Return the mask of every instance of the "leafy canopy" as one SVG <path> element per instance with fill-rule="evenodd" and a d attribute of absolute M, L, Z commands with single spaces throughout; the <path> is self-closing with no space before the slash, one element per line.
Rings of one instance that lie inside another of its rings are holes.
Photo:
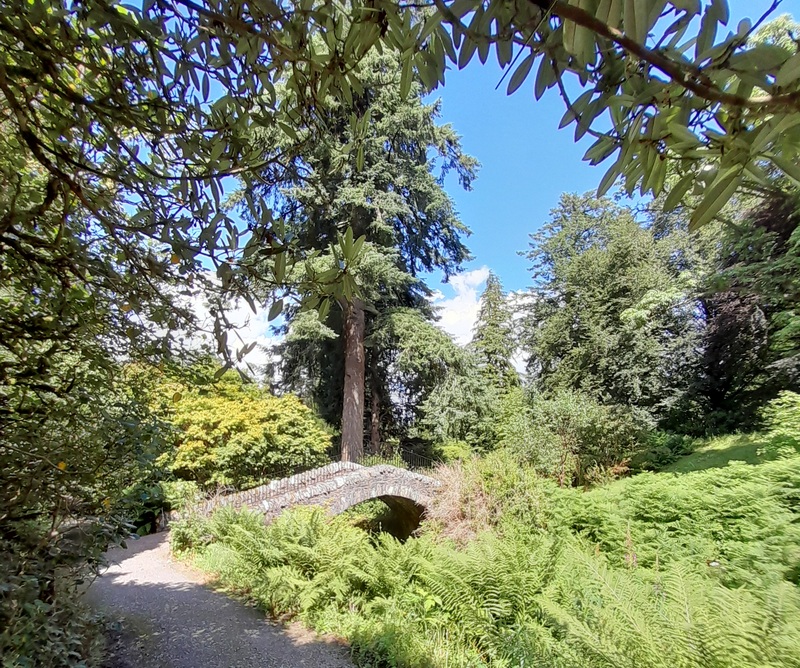
<path fill-rule="evenodd" d="M 600 187 L 602 193 L 621 175 L 628 191 L 658 194 L 665 188 L 669 163 L 680 177 L 668 201 L 677 204 L 690 189 L 704 197 L 695 214 L 695 224 L 709 220 L 743 181 L 764 182 L 771 166 L 797 181 L 795 162 L 800 145 L 800 60 L 783 28 L 754 40 L 762 20 L 744 20 L 729 33 L 727 0 L 605 0 L 597 4 L 559 0 L 436 0 L 408 5 L 382 0 L 337 5 L 306 0 L 287 2 L 145 2 L 140 8 L 97 0 L 86 3 L 4 0 L 0 13 L 0 74 L 4 135 L 17 164 L 5 174 L 12 185 L 30 164 L 41 177 L 37 197 L 27 206 L 9 205 L 0 223 L 0 236 L 14 240 L 26 222 L 41 221 L 46 212 L 82 212 L 89 230 L 98 231 L 118 263 L 146 277 L 176 272 L 202 283 L 205 267 L 212 265 L 223 288 L 256 298 L 237 277 L 248 275 L 253 260 L 274 262 L 274 282 L 282 286 L 292 265 L 308 251 L 292 237 L 261 198 L 244 200 L 253 222 L 243 230 L 223 204 L 223 178 L 233 174 L 253 184 L 259 173 L 328 131 L 324 111 L 331 99 L 351 107 L 364 90 L 364 56 L 375 51 L 397 54 L 393 74 L 405 96 L 418 78 L 427 91 L 443 83 L 448 60 L 463 68 L 476 54 L 484 63 L 493 49 L 500 64 L 511 72 L 509 91 L 517 90 L 536 68 L 534 91 L 537 98 L 551 87 L 564 97 L 567 112 L 561 124 L 574 124 L 577 138 L 589 133 L 598 139 L 585 158 L 593 163 L 615 159 Z M 57 216 L 28 241 L 64 256 L 68 241 L 82 241 L 82 234 L 60 225 Z M 249 141 L 253 127 L 270 127 L 284 140 L 282 152 L 267 157 Z M 355 110 L 349 151 L 360 154 L 366 122 Z M 218 312 L 216 333 L 224 350 L 225 315 Z M 298 279 L 305 290 L 319 289 L 318 280 L 302 275 Z M 584 92 L 570 100 L 571 77 Z M 312 137 L 298 135 L 298 127 L 314 128 Z M 89 267 L 78 255 L 79 275 Z M 140 300 L 126 302 L 135 311 Z"/>

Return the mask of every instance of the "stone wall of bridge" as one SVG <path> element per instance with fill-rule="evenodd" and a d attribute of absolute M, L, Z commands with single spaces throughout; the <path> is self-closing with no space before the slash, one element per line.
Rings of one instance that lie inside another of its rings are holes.
<path fill-rule="evenodd" d="M 390 508 L 394 515 L 401 534 L 409 535 L 418 525 L 426 507 L 431 503 L 440 483 L 433 478 L 414 472 L 388 465 L 380 465 L 367 467 L 347 462 L 336 462 L 329 465 L 234 494 L 216 497 L 194 507 L 189 512 L 207 515 L 220 507 L 247 508 L 263 512 L 266 520 L 272 520 L 288 508 L 300 505 L 315 505 L 325 508 L 329 514 L 336 515 L 360 503 L 373 499 L 380 499 Z"/>

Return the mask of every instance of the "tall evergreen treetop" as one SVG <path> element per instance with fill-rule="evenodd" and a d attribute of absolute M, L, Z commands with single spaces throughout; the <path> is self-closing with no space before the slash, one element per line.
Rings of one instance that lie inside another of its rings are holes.
<path fill-rule="evenodd" d="M 348 224 L 353 227 L 355 236 L 365 235 L 374 245 L 397 248 L 402 268 L 411 275 L 439 269 L 449 276 L 469 255 L 461 237 L 469 232 L 459 220 L 452 201 L 442 187 L 445 176 L 454 171 L 460 184 L 469 190 L 476 173 L 478 161 L 462 152 L 459 137 L 450 124 L 439 124 L 440 102 L 422 103 L 423 87 L 415 81 L 408 96 L 400 93 L 400 59 L 389 51 L 382 55 L 372 54 L 365 59 L 359 93 L 355 93 L 351 106 L 331 98 L 318 115 L 329 131 L 322 138 L 313 133 L 316 128 L 296 128 L 303 148 L 277 167 L 274 160 L 253 192 L 276 204 L 275 210 L 290 232 L 300 238 L 304 246 L 324 250 Z M 281 154 L 295 144 L 272 125 L 254 130 L 255 140 L 267 159 Z"/>
<path fill-rule="evenodd" d="M 507 389 L 519 384 L 519 377 L 511 361 L 517 347 L 513 331 L 512 312 L 498 276 L 492 272 L 488 276 L 485 289 L 480 299 L 478 316 L 470 346 L 475 351 L 482 373 L 492 385 L 500 389 Z"/>

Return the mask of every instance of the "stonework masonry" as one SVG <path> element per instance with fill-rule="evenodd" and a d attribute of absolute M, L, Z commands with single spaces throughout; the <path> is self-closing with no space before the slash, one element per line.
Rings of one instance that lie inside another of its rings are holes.
<path fill-rule="evenodd" d="M 315 505 L 325 507 L 330 515 L 336 515 L 362 502 L 372 499 L 381 499 L 393 512 L 409 535 L 418 525 L 424 511 L 431 503 L 440 483 L 433 478 L 414 472 L 388 465 L 381 465 L 366 467 L 348 462 L 336 462 L 326 466 L 279 480 L 245 491 L 214 498 L 192 508 L 187 512 L 208 515 L 219 507 L 248 508 L 263 512 L 268 522 L 288 508 L 299 505 Z"/>

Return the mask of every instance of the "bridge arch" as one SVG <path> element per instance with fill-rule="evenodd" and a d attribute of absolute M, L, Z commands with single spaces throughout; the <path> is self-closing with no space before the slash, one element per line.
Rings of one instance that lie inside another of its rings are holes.
<path fill-rule="evenodd" d="M 393 532 L 398 538 L 406 538 L 417 529 L 426 510 L 431 503 L 439 481 L 390 466 L 378 466 L 368 468 L 357 478 L 351 476 L 350 484 L 343 486 L 340 493 L 331 495 L 328 501 L 323 503 L 331 515 L 337 515 L 363 502 L 375 499 L 382 501 L 391 511 Z"/>
<path fill-rule="evenodd" d="M 195 507 L 194 512 L 209 514 L 222 505 L 238 508 L 246 507 L 263 512 L 266 521 L 270 521 L 289 508 L 300 505 L 316 505 L 324 507 L 330 515 L 336 515 L 365 501 L 378 499 L 385 503 L 392 513 L 398 537 L 408 537 L 417 527 L 440 485 L 439 481 L 418 473 L 388 465 L 379 465 L 367 467 L 347 462 L 336 462 L 320 468 L 283 479 L 249 490 L 217 498 Z"/>

